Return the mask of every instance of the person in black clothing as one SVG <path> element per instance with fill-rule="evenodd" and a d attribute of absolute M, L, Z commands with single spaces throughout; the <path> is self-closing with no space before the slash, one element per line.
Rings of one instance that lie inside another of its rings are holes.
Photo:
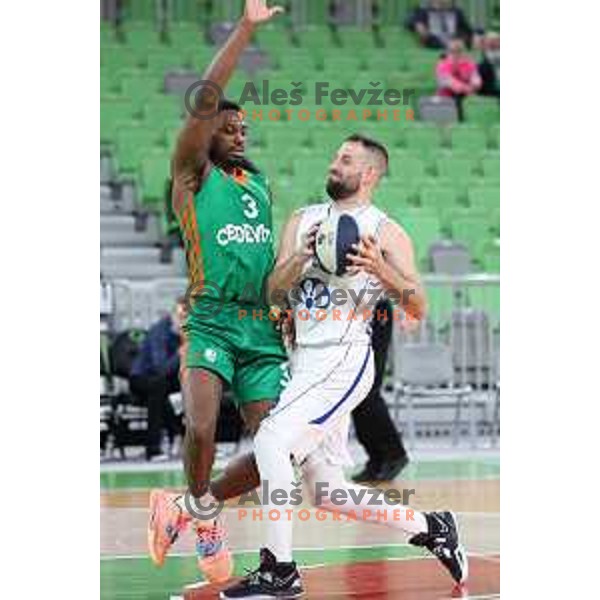
<path fill-rule="evenodd" d="M 478 70 L 482 81 L 482 85 L 477 94 L 484 96 L 500 97 L 500 38 L 498 33 L 490 32 L 480 37 L 478 45 L 482 52 L 481 60 L 478 65 Z"/>
<path fill-rule="evenodd" d="M 182 427 L 178 422 L 169 398 L 170 394 L 180 391 L 179 373 L 180 363 L 179 353 L 181 342 L 180 325 L 185 313 L 185 300 L 180 297 L 172 315 L 166 315 L 151 327 L 140 348 L 131 368 L 130 379 L 131 390 L 148 409 L 148 428 L 146 446 L 146 460 L 155 460 L 166 458 L 161 450 L 161 436 L 163 427 L 166 427 L 171 443 Z"/>
<path fill-rule="evenodd" d="M 473 30 L 462 9 L 454 5 L 454 0 L 430 0 L 427 6 L 416 8 L 407 20 L 406 25 L 408 29 L 416 33 L 421 43 L 425 47 L 435 49 L 445 49 L 449 41 L 454 38 L 459 37 L 470 47 Z"/>
<path fill-rule="evenodd" d="M 403 444 L 402 439 L 391 418 L 385 401 L 381 394 L 388 352 L 392 337 L 393 319 L 393 309 L 389 300 L 383 300 L 376 305 L 374 312 L 377 318 L 374 319 L 372 329 L 372 342 L 375 364 L 375 376 L 373 385 L 367 397 L 352 413 L 353 420 L 358 440 L 368 453 L 368 461 L 361 471 L 352 478 L 356 482 L 393 480 L 409 462 L 408 456 Z M 380 317 L 387 314 L 387 318 L 378 318 L 378 313 Z"/>

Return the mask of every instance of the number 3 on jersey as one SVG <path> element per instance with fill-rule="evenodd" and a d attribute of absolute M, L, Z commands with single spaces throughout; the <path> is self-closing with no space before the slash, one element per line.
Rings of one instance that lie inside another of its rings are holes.
<path fill-rule="evenodd" d="M 241 200 L 247 205 L 243 212 L 245 216 L 249 219 L 255 219 L 259 213 L 256 200 L 248 193 L 243 194 Z"/>

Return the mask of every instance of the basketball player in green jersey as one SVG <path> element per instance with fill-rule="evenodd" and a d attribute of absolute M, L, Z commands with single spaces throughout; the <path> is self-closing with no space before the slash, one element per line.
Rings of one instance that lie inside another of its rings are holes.
<path fill-rule="evenodd" d="M 173 186 L 173 208 L 179 222 L 185 244 L 188 267 L 190 307 L 184 328 L 185 338 L 181 375 L 187 425 L 184 446 L 184 465 L 189 495 L 183 496 L 156 489 L 151 493 L 148 532 L 149 551 L 155 564 L 162 565 L 168 550 L 183 529 L 191 522 L 196 529 L 199 566 L 210 581 L 222 581 L 229 578 L 233 566 L 218 520 L 197 520 L 198 509 L 216 505 L 208 487 L 215 452 L 214 439 L 224 381 L 231 384 L 243 418 L 251 431 L 256 431 L 259 422 L 279 396 L 286 376 L 286 353 L 273 323 L 267 318 L 268 308 L 262 299 L 248 300 L 248 289 L 260 293 L 274 263 L 272 240 L 271 200 L 266 178 L 245 156 L 245 127 L 238 106 L 222 99 L 217 90 L 224 90 L 257 24 L 267 21 L 283 10 L 278 7 L 268 8 L 264 0 L 246 0 L 245 14 L 204 75 L 204 82 L 194 100 L 195 104 L 178 139 L 172 162 Z M 234 464 L 228 471 L 228 481 L 236 481 Z M 239 464 L 240 478 L 248 471 L 247 465 Z M 197 510 L 190 508 L 190 496 Z M 241 318 L 240 308 L 249 316 Z"/>

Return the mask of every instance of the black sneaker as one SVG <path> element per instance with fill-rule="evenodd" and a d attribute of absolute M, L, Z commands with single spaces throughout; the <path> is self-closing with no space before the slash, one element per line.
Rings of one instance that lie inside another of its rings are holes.
<path fill-rule="evenodd" d="M 295 562 L 285 563 L 278 563 L 274 555 L 267 548 L 261 548 L 260 553 L 260 566 L 256 570 L 251 572 L 239 583 L 219 593 L 222 600 L 235 599 L 269 599 L 273 598 L 294 599 L 303 597 L 304 591 L 300 575 Z"/>
<path fill-rule="evenodd" d="M 375 474 L 379 467 L 369 461 L 365 465 L 359 472 L 352 477 L 352 481 L 356 483 L 360 483 L 373 481 L 375 477 Z"/>
<path fill-rule="evenodd" d="M 401 472 L 409 463 L 409 459 L 406 454 L 402 456 L 384 461 L 375 472 L 372 482 L 386 482 L 395 480 Z"/>
<path fill-rule="evenodd" d="M 458 530 L 455 516 L 450 512 L 433 512 L 425 514 L 428 526 L 428 532 L 418 534 L 409 539 L 409 543 L 413 545 L 426 548 L 436 556 L 449 572 L 457 584 L 461 584 L 465 582 L 468 576 L 468 563 L 466 553 L 458 538 Z"/>

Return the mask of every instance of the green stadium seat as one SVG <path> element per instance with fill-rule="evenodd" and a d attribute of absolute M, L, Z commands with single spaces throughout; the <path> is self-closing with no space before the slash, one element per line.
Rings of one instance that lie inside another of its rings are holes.
<path fill-rule="evenodd" d="M 392 152 L 393 166 L 390 170 L 394 177 L 398 177 L 403 182 L 419 182 L 425 179 L 425 163 L 418 158 L 415 158 L 412 154 L 398 153 Z"/>
<path fill-rule="evenodd" d="M 299 36 L 301 46 L 307 49 L 315 56 L 319 58 L 323 58 L 327 54 L 333 43 L 333 42 L 330 30 L 326 27 L 321 26 L 319 27 L 309 28 L 301 32 Z"/>
<path fill-rule="evenodd" d="M 500 125 L 495 125 L 490 127 L 488 131 L 489 138 L 488 139 L 488 148 L 495 150 L 499 150 L 500 146 Z"/>
<path fill-rule="evenodd" d="M 112 23 L 105 22 L 101 22 L 100 29 L 101 49 L 105 48 L 110 45 L 113 45 L 117 43 L 115 32 L 115 28 Z"/>
<path fill-rule="evenodd" d="M 395 177 L 385 177 L 381 182 L 375 192 L 374 199 L 375 205 L 395 218 L 402 214 L 403 209 L 410 207 L 411 202 L 417 197 L 417 185 L 413 183 L 403 181 L 399 178 Z"/>
<path fill-rule="evenodd" d="M 199 2 L 195 0 L 172 0 L 172 20 L 175 24 L 184 23 L 184 24 L 196 22 L 203 13 L 208 17 L 207 6 L 208 2 Z"/>
<path fill-rule="evenodd" d="M 482 165 L 484 176 L 488 181 L 500 181 L 500 161 L 499 156 L 489 156 L 482 159 Z"/>
<path fill-rule="evenodd" d="M 178 98 L 164 94 L 152 94 L 145 98 L 143 111 L 144 119 L 151 127 L 157 127 L 162 128 L 166 122 L 170 125 L 174 122 L 181 121 L 182 114 L 184 109 Z"/>
<path fill-rule="evenodd" d="M 467 305 L 473 308 L 486 311 L 490 317 L 491 325 L 494 327 L 499 324 L 500 312 L 500 291 L 499 286 L 487 286 L 470 286 L 468 290 L 466 299 Z M 499 269 L 499 261 L 498 266 Z"/>
<path fill-rule="evenodd" d="M 211 47 L 207 42 L 203 31 L 197 26 L 192 23 L 182 23 L 172 24 L 169 31 L 169 39 L 171 47 L 187 58 L 190 57 L 203 57 L 208 54 L 213 53 L 217 50 Z"/>
<path fill-rule="evenodd" d="M 468 185 L 468 183 L 474 176 L 474 165 L 471 159 L 449 157 L 444 160 L 438 161 L 437 166 L 438 172 L 440 176 L 463 185 Z"/>
<path fill-rule="evenodd" d="M 165 151 L 152 153 L 143 158 L 139 174 L 142 187 L 142 196 L 145 203 L 155 203 L 162 204 L 164 200 L 165 186 L 167 180 L 170 176 L 170 155 Z"/>
<path fill-rule="evenodd" d="M 419 196 L 421 204 L 424 208 L 434 211 L 439 215 L 443 215 L 444 213 L 453 209 L 458 204 L 458 196 L 455 190 L 444 187 L 425 187 L 420 190 Z"/>
<path fill-rule="evenodd" d="M 138 59 L 135 55 L 128 51 L 128 46 L 121 44 L 116 45 L 102 46 L 100 56 L 102 66 L 111 69 L 115 68 L 119 69 L 128 68 L 134 68 L 138 66 Z"/>
<path fill-rule="evenodd" d="M 465 115 L 466 121 L 470 124 L 477 124 L 485 126 L 493 126 L 498 124 L 500 119 L 500 112 L 499 103 L 497 99 L 478 96 L 470 96 L 465 103 Z"/>
<path fill-rule="evenodd" d="M 397 220 L 400 222 L 411 238 L 415 247 L 417 259 L 421 262 L 426 258 L 429 246 L 433 242 L 442 238 L 441 228 L 441 224 L 437 215 L 428 209 L 411 209 L 405 208 L 399 212 Z"/>
<path fill-rule="evenodd" d="M 413 123 L 413 126 L 408 126 L 403 129 L 403 134 L 406 145 L 409 151 L 423 157 L 431 157 L 435 152 L 440 150 L 442 140 L 440 127 L 432 126 L 421 126 Z"/>
<path fill-rule="evenodd" d="M 123 172 L 133 173 L 139 169 L 144 158 L 159 144 L 160 138 L 156 131 L 151 130 L 142 124 L 138 126 L 123 128 L 118 131 L 116 135 L 116 142 L 117 158 L 119 169 Z"/>
<path fill-rule="evenodd" d="M 500 206 L 500 190 L 498 186 L 487 186 L 485 187 L 472 187 L 469 191 L 468 195 L 470 204 L 477 210 L 483 210 L 494 209 Z"/>
<path fill-rule="evenodd" d="M 417 45 L 410 34 L 401 27 L 388 25 L 388 23 L 398 23 L 402 22 L 403 17 L 389 17 L 385 17 L 385 14 L 396 13 L 396 2 L 385 2 L 383 5 L 382 23 L 384 24 L 380 29 L 380 35 L 384 43 L 388 53 L 404 51 L 413 48 L 417 48 Z"/>
<path fill-rule="evenodd" d="M 329 18 L 328 9 L 328 2 L 321 0 L 305 0 L 306 8 L 307 22 L 312 25 L 317 24 L 323 28 L 323 24 L 327 23 Z"/>
<path fill-rule="evenodd" d="M 121 77 L 123 95 L 138 106 L 145 103 L 147 98 L 160 93 L 164 90 L 164 81 L 156 76 L 140 70 L 131 70 L 133 71 L 123 73 Z"/>
<path fill-rule="evenodd" d="M 154 22 L 155 18 L 155 3 L 147 0 L 129 0 L 126 4 L 126 16 L 127 22 L 145 22 L 149 24 Z"/>
<path fill-rule="evenodd" d="M 210 16 L 212 22 L 229 22 L 234 19 L 243 14 L 244 4 L 244 0 L 229 0 L 224 2 L 223 0 L 216 2 L 211 2 L 212 8 L 212 13 Z"/>
<path fill-rule="evenodd" d="M 101 97 L 106 96 L 115 96 L 122 95 L 122 87 L 119 72 L 110 69 L 106 67 L 101 67 L 100 80 Z"/>
<path fill-rule="evenodd" d="M 486 215 L 477 213 L 472 210 L 468 209 L 461 211 L 454 211 L 451 224 L 452 234 L 452 238 L 457 241 L 465 243 L 471 251 L 472 254 L 475 258 L 481 256 L 486 245 L 491 237 L 488 222 Z"/>
<path fill-rule="evenodd" d="M 425 285 L 425 291 L 427 302 L 427 316 L 430 321 L 437 324 L 439 327 L 451 321 L 455 302 L 454 297 L 454 291 L 451 286 L 445 285 Z"/>
<path fill-rule="evenodd" d="M 500 254 L 499 250 L 494 251 L 489 250 L 484 253 L 482 257 L 482 261 L 483 267 L 486 272 L 493 273 L 500 273 Z"/>
<path fill-rule="evenodd" d="M 167 71 L 180 69 L 184 67 L 186 62 L 186 57 L 176 50 L 169 46 L 164 45 L 159 48 L 148 49 L 146 56 L 147 70 L 162 78 Z"/>
<path fill-rule="evenodd" d="M 339 28 L 339 36 L 344 50 L 360 55 L 363 59 L 368 59 L 371 54 L 379 50 L 376 45 L 376 41 L 374 36 L 372 30 L 352 27 L 348 27 Z"/>
<path fill-rule="evenodd" d="M 310 144 L 310 127 L 291 127 L 289 123 L 278 126 L 267 121 L 265 123 L 257 122 L 256 127 L 263 126 L 265 139 L 267 147 L 270 151 L 283 155 L 288 155 L 295 156 L 300 146 L 306 146 Z"/>
<path fill-rule="evenodd" d="M 455 150 L 475 153 L 479 153 L 485 151 L 487 147 L 487 136 L 485 131 L 482 127 L 456 126 L 450 130 L 452 149 Z"/>
<path fill-rule="evenodd" d="M 130 50 L 137 48 L 143 49 L 147 52 L 150 48 L 157 47 L 160 43 L 159 35 L 151 23 L 127 22 L 125 26 L 125 35 L 127 44 Z"/>
<path fill-rule="evenodd" d="M 136 120 L 135 112 L 131 102 L 124 98 L 109 99 L 105 98 L 101 104 L 101 142 L 114 142 L 116 133 L 121 127 L 133 124 Z"/>
<path fill-rule="evenodd" d="M 258 46 L 268 52 L 274 57 L 279 54 L 286 52 L 290 49 L 291 45 L 289 34 L 283 27 L 274 25 L 265 25 L 267 26 L 257 28 L 255 35 L 255 40 Z"/>

